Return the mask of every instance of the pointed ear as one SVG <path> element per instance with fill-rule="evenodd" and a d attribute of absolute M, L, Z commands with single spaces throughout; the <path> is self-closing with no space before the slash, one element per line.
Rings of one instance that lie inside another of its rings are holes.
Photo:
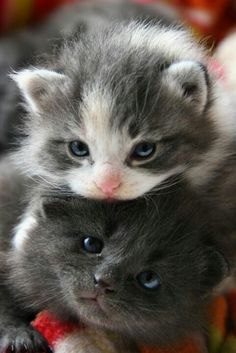
<path fill-rule="evenodd" d="M 59 92 L 63 92 L 63 86 L 67 86 L 69 79 L 66 75 L 55 72 L 55 71 L 43 69 L 27 69 L 18 72 L 11 75 L 10 76 L 17 84 L 22 93 L 25 100 L 29 107 L 34 113 L 38 113 L 45 109 L 50 108 L 50 99 L 52 103 L 55 99 L 55 94 L 57 89 Z"/>
<path fill-rule="evenodd" d="M 198 113 L 202 113 L 207 103 L 208 97 L 208 93 L 209 79 L 208 75 L 207 70 L 201 63 L 192 61 L 181 61 L 183 62 L 172 63 L 168 68 L 164 70 L 164 78 L 166 83 L 176 96 L 177 95 L 183 98 L 186 102 L 192 105 L 196 109 Z"/>
<path fill-rule="evenodd" d="M 71 213 L 71 209 L 73 206 L 73 198 L 68 197 L 68 198 L 49 196 L 43 196 L 45 197 L 41 197 L 40 202 L 39 213 L 40 211 L 40 216 L 44 218 L 49 219 L 69 217 Z"/>

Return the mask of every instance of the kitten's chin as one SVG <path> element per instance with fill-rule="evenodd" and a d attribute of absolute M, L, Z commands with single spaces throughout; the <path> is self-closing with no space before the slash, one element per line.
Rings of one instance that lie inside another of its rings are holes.
<path fill-rule="evenodd" d="M 79 190 L 71 188 L 71 190 L 74 194 L 79 195 L 87 199 L 90 199 L 103 201 L 110 202 L 119 201 L 132 200 L 137 198 L 143 195 L 146 191 L 142 192 L 124 192 L 121 190 L 120 190 L 113 194 L 111 195 L 110 193 L 109 195 L 102 193 L 94 191 L 95 192 L 89 191 L 87 192 L 83 190 Z"/>
<path fill-rule="evenodd" d="M 78 315 L 85 325 L 116 332 L 117 333 L 140 344 L 157 345 L 165 345 L 183 338 L 186 333 L 186 328 L 181 328 L 174 325 L 167 327 L 157 322 L 153 323 L 147 322 L 142 323 L 131 320 L 131 318 L 120 315 L 121 313 L 113 311 L 102 299 L 99 303 L 99 300 L 83 299 L 83 298 L 79 300 L 78 307 Z"/>
<path fill-rule="evenodd" d="M 78 308 L 78 313 L 80 318 L 82 318 L 85 323 L 106 327 L 111 325 L 109 324 L 111 316 L 111 315 L 108 308 L 103 302 L 104 301 L 97 299 L 99 298 L 81 298 L 79 299 Z"/>
<path fill-rule="evenodd" d="M 96 327 L 105 329 L 118 331 L 122 333 L 123 329 L 124 329 L 123 320 L 120 316 L 119 313 L 113 310 L 110 307 L 103 298 L 96 298 L 96 300 L 92 300 L 88 299 L 80 298 L 78 305 L 78 315 L 83 322 L 88 325 L 96 326 Z"/>

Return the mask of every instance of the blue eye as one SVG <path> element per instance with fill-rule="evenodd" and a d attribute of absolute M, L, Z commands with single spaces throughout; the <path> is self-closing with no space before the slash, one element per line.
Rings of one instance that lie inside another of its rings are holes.
<path fill-rule="evenodd" d="M 90 236 L 83 239 L 83 249 L 88 252 L 90 253 L 97 254 L 101 253 L 104 244 L 103 243 L 100 239 L 93 237 Z"/>
<path fill-rule="evenodd" d="M 133 150 L 132 155 L 131 157 L 135 159 L 143 159 L 151 157 L 155 151 L 155 145 L 156 144 L 147 142 L 144 142 L 137 144 Z"/>
<path fill-rule="evenodd" d="M 73 141 L 69 143 L 69 147 L 72 154 L 78 157 L 88 157 L 90 153 L 89 154 L 89 149 L 87 145 L 83 142 L 78 140 L 79 141 Z"/>
<path fill-rule="evenodd" d="M 136 278 L 140 286 L 148 290 L 156 290 L 160 287 L 161 283 L 160 277 L 154 272 L 152 271 L 145 271 L 138 274 Z"/>

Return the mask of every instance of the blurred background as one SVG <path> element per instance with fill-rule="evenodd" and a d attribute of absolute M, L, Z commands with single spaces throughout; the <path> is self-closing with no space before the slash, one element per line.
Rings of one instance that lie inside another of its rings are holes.
<path fill-rule="evenodd" d="M 231 31 L 236 27 L 236 0 L 133 0 L 133 2 L 152 4 L 156 9 L 161 8 L 175 16 L 183 19 L 192 26 L 198 35 L 210 36 L 212 42 L 217 43 Z M 23 27 L 36 24 L 42 20 L 57 8 L 66 3 L 74 2 L 77 0 L 0 0 L 0 31 L 1 35 L 5 34 Z"/>

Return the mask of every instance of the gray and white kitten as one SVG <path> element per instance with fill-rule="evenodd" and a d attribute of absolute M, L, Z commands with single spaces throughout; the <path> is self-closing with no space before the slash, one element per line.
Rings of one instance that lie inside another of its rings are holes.
<path fill-rule="evenodd" d="M 196 43 L 189 33 L 180 27 L 169 26 L 153 21 L 127 20 L 127 17 L 114 10 L 112 20 L 107 20 L 102 12 L 104 8 L 100 5 L 101 14 L 95 14 L 94 22 L 89 19 L 94 10 L 87 11 L 78 34 L 74 31 L 69 40 L 65 41 L 55 53 L 39 65 L 16 73 L 13 78 L 17 83 L 24 98 L 28 113 L 25 119 L 24 138 L 15 159 L 22 170 L 28 175 L 39 180 L 43 184 L 50 184 L 54 186 L 88 198 L 107 199 L 134 199 L 148 192 L 153 188 L 157 188 L 171 176 L 181 174 L 195 188 L 209 183 L 216 168 L 228 155 L 228 148 L 235 136 L 235 122 L 229 95 L 224 92 L 220 83 L 208 69 L 208 59 L 206 53 Z"/>
<path fill-rule="evenodd" d="M 203 322 L 205 306 L 212 294 L 212 290 L 228 271 L 226 262 L 212 242 L 211 235 L 191 194 L 188 199 L 182 187 L 174 187 L 171 194 L 155 197 L 148 201 L 143 198 L 133 201 L 112 203 L 75 198 L 63 198 L 52 196 L 42 197 L 31 202 L 34 217 L 19 247 L 7 232 L 1 232 L 0 236 L 4 245 L 8 242 L 8 251 L 6 245 L 2 260 L 4 267 L 1 268 L 0 317 L 0 352 L 10 347 L 16 352 L 22 351 L 22 346 L 31 351 L 45 350 L 45 341 L 30 327 L 29 322 L 36 313 L 42 310 L 49 310 L 64 320 L 84 323 L 89 326 L 118 334 L 127 342 L 165 345 L 204 328 Z M 13 192 L 12 196 L 16 208 L 18 203 Z M 17 220 L 12 213 L 13 223 Z"/>
<path fill-rule="evenodd" d="M 56 189 L 63 194 L 74 194 L 95 199 L 133 199 L 169 186 L 171 180 L 177 182 L 183 178 L 200 196 L 208 206 L 209 218 L 219 231 L 227 235 L 235 230 L 236 191 L 235 178 L 235 114 L 231 96 L 208 68 L 208 57 L 202 48 L 198 46 L 188 32 L 179 27 L 171 26 L 152 20 L 131 20 L 141 18 L 139 10 L 146 19 L 147 15 L 141 8 L 130 5 L 125 15 L 123 7 L 118 5 L 107 8 L 100 4 L 96 8 L 85 5 L 78 6 L 80 17 L 76 12 L 62 40 L 61 36 L 53 54 L 36 66 L 20 71 L 13 76 L 21 91 L 25 101 L 25 108 L 28 112 L 22 132 L 25 136 L 18 151 L 13 153 L 14 162 L 26 176 L 45 187 Z M 27 210 L 17 231 L 21 234 L 31 221 L 30 210 Z"/>

